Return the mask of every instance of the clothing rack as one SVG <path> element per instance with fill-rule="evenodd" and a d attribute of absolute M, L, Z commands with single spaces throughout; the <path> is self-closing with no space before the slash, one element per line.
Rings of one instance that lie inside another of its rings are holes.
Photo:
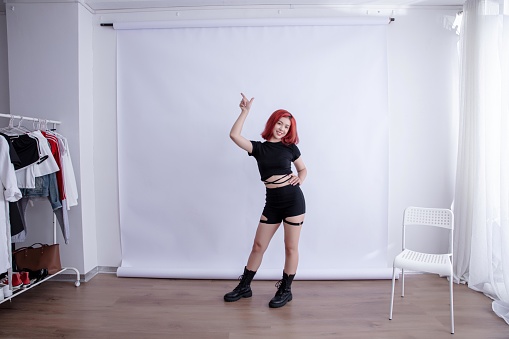
<path fill-rule="evenodd" d="M 1 113 L 0 112 L 0 117 L 10 118 L 26 120 L 31 121 L 43 121 L 43 120 L 49 123 L 57 124 L 61 124 L 61 122 L 59 121 L 49 120 L 37 118 L 28 117 L 24 116 Z"/>
<path fill-rule="evenodd" d="M 64 267 L 59 271 L 54 274 L 49 275 L 37 282 L 32 284 L 29 286 L 19 290 L 14 293 L 12 285 L 12 243 L 10 223 L 6 226 L 7 232 L 7 244 L 9 259 L 11 266 L 7 271 L 9 284 L 9 295 L 4 295 L 4 299 L 0 300 L 0 304 L 9 300 L 54 277 L 67 270 L 73 270 L 76 274 L 76 280 L 74 284 L 76 287 L 80 286 L 80 272 L 75 267 Z M 0 117 L 12 119 L 9 123 L 12 127 L 14 119 L 19 119 L 18 126 L 25 120 L 38 123 L 37 128 L 41 127 L 41 123 L 46 127 L 48 123 L 54 125 L 54 128 L 61 123 L 60 121 L 43 119 L 23 116 L 0 113 Z M 53 244 L 57 244 L 57 220 L 55 215 L 53 212 Z M 6 217 L 8 220 L 9 212 L 7 204 L 6 205 Z"/>
<path fill-rule="evenodd" d="M 47 124 L 49 123 L 54 125 L 54 129 L 55 128 L 57 124 L 61 124 L 61 122 L 59 121 L 51 120 L 36 118 L 28 117 L 24 116 L 7 114 L 3 113 L 0 113 L 0 117 L 8 118 L 13 119 L 19 119 L 18 125 L 19 124 L 24 120 L 30 121 Z"/>

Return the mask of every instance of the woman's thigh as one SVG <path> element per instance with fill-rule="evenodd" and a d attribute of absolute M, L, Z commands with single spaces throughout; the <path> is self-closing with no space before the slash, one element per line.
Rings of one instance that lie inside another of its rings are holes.
<path fill-rule="evenodd" d="M 267 248 L 272 238 L 279 227 L 281 223 L 277 224 L 271 224 L 263 223 L 259 222 L 254 241 L 255 245 L 261 246 L 264 250 Z M 263 215 L 261 219 L 264 219 Z"/>
<path fill-rule="evenodd" d="M 298 245 L 302 228 L 302 224 L 304 221 L 305 214 L 301 214 L 301 215 L 289 217 L 285 218 L 284 225 L 284 230 L 285 236 L 284 234 L 285 243 L 286 247 L 298 248 Z M 298 226 L 294 224 L 300 224 Z"/>

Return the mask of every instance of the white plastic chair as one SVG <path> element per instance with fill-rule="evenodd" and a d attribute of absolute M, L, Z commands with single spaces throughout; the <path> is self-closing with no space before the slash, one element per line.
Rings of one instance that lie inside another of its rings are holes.
<path fill-rule="evenodd" d="M 454 218 L 453 212 L 449 209 L 412 207 L 407 207 L 404 212 L 403 229 L 403 251 L 395 257 L 393 265 L 392 288 L 389 320 L 392 320 L 394 299 L 395 281 L 396 273 L 397 269 L 401 269 L 401 278 L 402 292 L 401 296 L 404 297 L 404 274 L 405 270 L 409 270 L 421 272 L 434 273 L 448 277 L 449 282 L 450 298 L 451 334 L 454 334 L 453 288 L 453 240 Z M 449 252 L 440 254 L 432 254 L 414 251 L 406 247 L 406 230 L 408 226 L 414 226 L 416 225 L 422 227 L 440 227 L 448 230 Z"/>

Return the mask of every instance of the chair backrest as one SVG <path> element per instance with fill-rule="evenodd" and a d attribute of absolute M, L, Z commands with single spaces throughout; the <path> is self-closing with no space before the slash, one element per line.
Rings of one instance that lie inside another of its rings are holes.
<path fill-rule="evenodd" d="M 413 207 L 409 207 L 405 209 L 404 218 L 404 225 L 419 225 L 432 226 L 446 228 L 450 229 L 454 229 L 453 214 L 450 209 L 433 208 Z"/>
<path fill-rule="evenodd" d="M 414 225 L 438 227 L 450 230 L 449 231 L 449 253 L 453 253 L 453 240 L 454 218 L 453 212 L 449 209 L 441 208 L 408 207 L 407 207 L 404 212 L 403 227 L 403 249 L 406 249 L 406 227 Z"/>

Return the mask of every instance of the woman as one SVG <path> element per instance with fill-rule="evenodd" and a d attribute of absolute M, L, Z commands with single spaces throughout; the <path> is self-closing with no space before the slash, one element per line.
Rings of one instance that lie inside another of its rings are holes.
<path fill-rule="evenodd" d="M 240 103 L 241 113 L 231 129 L 230 136 L 233 141 L 257 160 L 260 176 L 266 187 L 266 203 L 261 216 L 250 255 L 239 284 L 235 289 L 224 296 L 224 300 L 229 302 L 253 296 L 250 284 L 262 262 L 263 255 L 268 246 L 270 241 L 282 222 L 284 226 L 285 260 L 282 280 L 277 283 L 278 290 L 268 305 L 273 308 L 281 307 L 292 300 L 291 285 L 297 270 L 299 256 L 298 251 L 298 246 L 300 234 L 305 215 L 305 201 L 300 186 L 306 178 L 307 171 L 297 146 L 298 140 L 297 128 L 295 119 L 287 110 L 277 110 L 269 118 L 261 135 L 265 142 L 251 141 L 242 136 L 242 129 L 254 99 L 248 100 L 241 92 L 242 98 Z M 292 172 L 291 167 L 292 161 L 297 172 L 297 176 Z"/>

